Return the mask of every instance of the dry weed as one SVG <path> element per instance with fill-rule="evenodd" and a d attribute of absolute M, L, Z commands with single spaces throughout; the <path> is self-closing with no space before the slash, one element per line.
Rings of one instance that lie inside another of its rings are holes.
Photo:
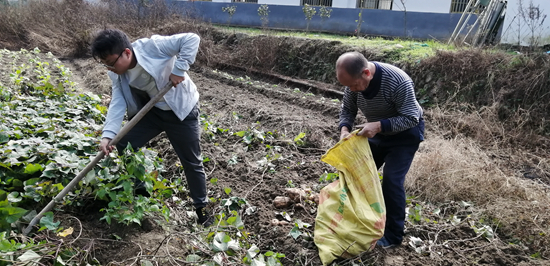
<path fill-rule="evenodd" d="M 31 49 L 35 47 L 49 51 L 59 56 L 81 57 L 89 54 L 89 45 L 94 32 L 103 28 L 116 27 L 126 31 L 130 37 L 139 37 L 143 34 L 149 34 L 150 30 L 167 22 L 175 13 L 163 0 L 148 1 L 147 4 L 137 4 L 112 0 L 98 4 L 94 4 L 81 0 L 65 1 L 45 0 L 43 1 L 29 1 L 25 5 L 4 7 L 0 13 L 0 18 L 3 22 L 0 26 L 0 33 L 3 37 L 0 45 L 10 49 L 17 49 L 22 48 Z"/>
<path fill-rule="evenodd" d="M 447 138 L 444 132 L 432 133 L 422 145 L 414 161 L 406 182 L 406 187 L 409 193 L 431 202 L 464 201 L 473 202 L 482 209 L 489 222 L 499 226 L 508 239 L 521 239 L 524 244 L 528 244 L 532 248 L 548 255 L 546 250 L 540 248 L 547 246 L 550 242 L 550 198 L 548 194 L 550 190 L 550 186 L 523 177 L 521 169 L 516 164 L 523 161 L 520 154 L 509 149 L 500 150 L 497 144 L 492 148 L 486 149 L 474 140 L 461 135 L 451 138 Z M 548 159 L 538 157 L 538 163 L 534 169 L 540 173 L 548 173 Z M 480 121 L 489 121 L 484 118 L 478 118 L 479 124 L 473 126 L 480 128 L 475 132 L 484 132 L 491 135 L 491 127 Z"/>

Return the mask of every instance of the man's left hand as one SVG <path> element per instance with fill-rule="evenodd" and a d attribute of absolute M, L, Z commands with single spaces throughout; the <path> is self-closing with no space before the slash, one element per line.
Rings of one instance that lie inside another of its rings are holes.
<path fill-rule="evenodd" d="M 175 74 L 170 74 L 169 79 L 172 83 L 172 84 L 174 87 L 177 86 L 177 85 L 185 80 L 185 77 L 181 76 L 173 75 Z"/>
<path fill-rule="evenodd" d="M 359 133 L 358 131 L 357 135 L 360 136 L 371 138 L 374 137 L 377 133 L 381 132 L 381 123 L 379 122 L 372 122 L 364 124 L 356 126 L 359 127 L 363 127 L 363 128 Z"/>

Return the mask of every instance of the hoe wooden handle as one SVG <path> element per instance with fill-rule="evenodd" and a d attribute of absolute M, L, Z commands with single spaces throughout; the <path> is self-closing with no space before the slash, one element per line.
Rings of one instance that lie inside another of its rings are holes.
<path fill-rule="evenodd" d="M 23 231 L 23 235 L 28 235 L 32 229 L 34 225 L 36 225 L 43 215 L 54 207 L 56 202 L 60 202 L 67 193 L 71 191 L 82 178 L 86 176 L 105 155 L 104 151 L 100 151 L 92 161 L 55 197 L 33 218 L 29 224 Z M 110 142 L 109 145 L 116 145 L 120 140 L 123 137 L 129 132 L 162 97 L 173 87 L 171 82 L 168 82 L 163 89 L 148 102 L 120 131 Z"/>

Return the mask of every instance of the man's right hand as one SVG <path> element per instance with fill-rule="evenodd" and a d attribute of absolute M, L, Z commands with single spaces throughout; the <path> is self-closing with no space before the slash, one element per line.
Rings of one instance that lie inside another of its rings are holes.
<path fill-rule="evenodd" d="M 110 138 L 102 138 L 101 142 L 100 143 L 100 150 L 102 151 L 107 155 L 113 150 L 113 146 L 108 144 L 112 141 L 111 140 Z"/>
<path fill-rule="evenodd" d="M 350 134 L 350 133 L 347 127 L 345 126 L 344 125 L 341 129 L 340 140 L 342 140 L 349 136 Z"/>

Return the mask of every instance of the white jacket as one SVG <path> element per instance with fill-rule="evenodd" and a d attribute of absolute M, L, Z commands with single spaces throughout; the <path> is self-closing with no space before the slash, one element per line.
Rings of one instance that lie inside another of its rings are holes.
<path fill-rule="evenodd" d="M 200 41 L 200 37 L 193 33 L 183 33 L 170 36 L 164 36 L 154 35 L 150 38 L 146 38 L 140 39 L 132 43 L 134 53 L 138 62 L 154 79 L 158 90 L 162 89 L 169 81 L 169 77 L 171 73 L 175 75 L 186 77 L 184 81 L 171 89 L 163 98 L 179 119 L 184 120 L 197 103 L 199 98 L 199 94 L 195 85 L 186 72 L 194 62 L 197 54 Z M 134 116 L 139 111 L 139 107 L 132 95 L 128 82 L 127 73 L 119 75 L 109 70 L 108 74 L 112 81 L 112 97 L 104 125 L 102 137 L 113 139 L 120 130 L 125 113 L 127 112 L 129 117 Z"/>

